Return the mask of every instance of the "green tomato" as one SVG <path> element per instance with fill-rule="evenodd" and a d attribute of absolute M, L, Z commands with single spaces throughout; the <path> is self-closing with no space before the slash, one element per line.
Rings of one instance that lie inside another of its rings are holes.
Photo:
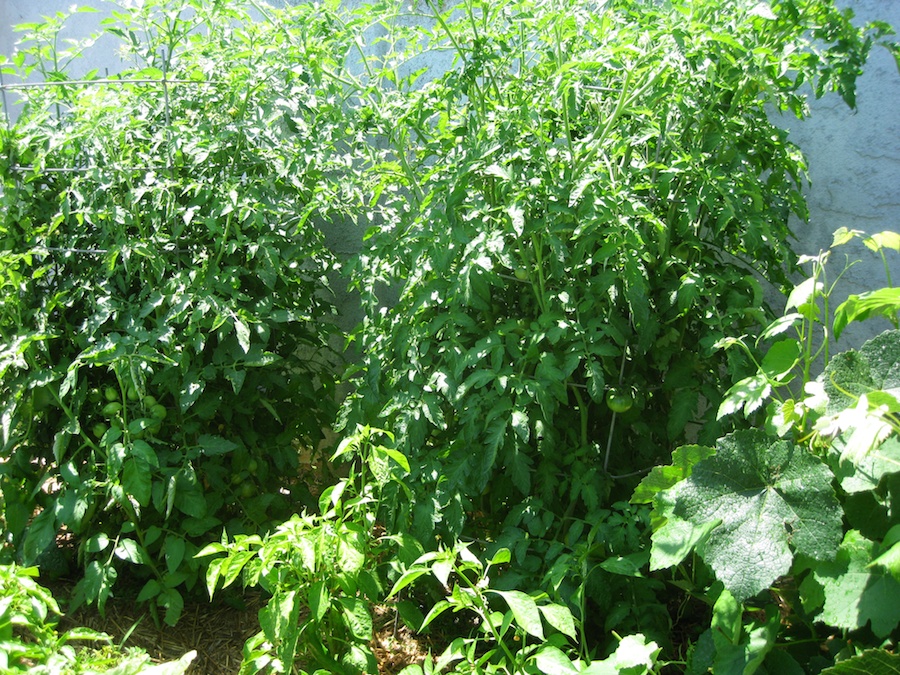
<path fill-rule="evenodd" d="M 151 406 L 149 413 L 152 418 L 160 421 L 166 418 L 167 414 L 167 409 L 163 406 L 159 404 Z"/>
<path fill-rule="evenodd" d="M 256 485 L 252 482 L 248 480 L 243 483 L 240 488 L 240 496 L 243 498 L 250 498 L 256 495 L 257 491 Z"/>
<path fill-rule="evenodd" d="M 630 392 L 625 390 L 613 387 L 607 392 L 606 401 L 608 408 L 615 413 L 624 413 L 631 409 L 634 399 Z"/>
<path fill-rule="evenodd" d="M 134 386 L 129 386 L 126 393 L 126 396 L 129 401 L 135 402 L 140 400 L 140 394 Z"/>
<path fill-rule="evenodd" d="M 256 459 L 251 458 L 247 465 L 247 470 L 251 475 L 255 475 L 258 469 L 258 463 Z"/>
<path fill-rule="evenodd" d="M 116 415 L 122 410 L 122 404 L 117 401 L 107 403 L 103 408 L 101 413 L 108 418 L 114 417 Z"/>
<path fill-rule="evenodd" d="M 109 386 L 104 389 L 104 395 L 105 399 L 109 402 L 115 402 L 119 400 L 119 391 L 115 387 Z"/>
<path fill-rule="evenodd" d="M 527 270 L 524 266 L 520 266 L 515 269 L 515 276 L 517 280 L 522 281 L 526 281 L 529 275 Z"/>
<path fill-rule="evenodd" d="M 92 432 L 95 437 L 99 439 L 105 434 L 109 427 L 104 422 L 99 422 L 94 424 L 92 428 Z"/>
<path fill-rule="evenodd" d="M 147 395 L 142 399 L 142 403 L 145 409 L 150 409 L 157 404 L 157 399 L 151 395 Z"/>

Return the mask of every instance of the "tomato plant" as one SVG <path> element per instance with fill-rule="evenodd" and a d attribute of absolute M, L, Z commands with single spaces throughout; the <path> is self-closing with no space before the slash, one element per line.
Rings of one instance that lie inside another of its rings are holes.
<path fill-rule="evenodd" d="M 298 9 L 301 32 L 287 34 L 282 26 L 254 20 L 242 4 L 183 1 L 146 3 L 103 24 L 108 39 L 118 39 L 131 67 L 102 84 L 94 72 L 74 83 L 22 90 L 23 109 L 15 124 L 0 133 L 2 192 L 0 294 L 0 386 L 2 433 L 3 542 L 28 563 L 34 562 L 63 528 L 77 538 L 77 558 L 85 571 L 76 599 L 105 602 L 122 567 L 129 567 L 146 582 L 139 599 L 155 601 L 172 624 L 181 610 L 181 593 L 194 587 L 201 569 L 192 552 L 223 531 L 256 531 L 296 510 L 297 443 L 315 449 L 333 413 L 334 330 L 326 275 L 336 265 L 313 221 L 326 222 L 349 203 L 334 176 L 349 146 L 333 147 L 353 123 L 340 105 L 341 86 L 322 76 L 322 69 L 342 67 L 328 12 Z M 67 72 L 54 69 L 76 57 L 82 45 L 63 51 L 56 36 L 66 20 L 62 14 L 27 29 L 13 63 L 4 65 L 6 82 L 39 73 L 47 80 L 67 80 Z M 251 465 L 255 478 L 234 486 L 230 477 Z"/>
<path fill-rule="evenodd" d="M 583 3 L 486 3 L 469 0 L 450 13 L 429 2 L 433 28 L 407 27 L 399 7 L 389 21 L 384 58 L 369 67 L 398 86 L 372 114 L 387 148 L 372 160 L 385 177 L 378 193 L 383 217 L 367 231 L 368 246 L 358 258 L 355 278 L 369 314 L 355 337 L 365 365 L 346 418 L 388 425 L 411 460 L 422 491 L 406 516 L 423 538 L 436 531 L 460 533 L 467 513 L 478 511 L 536 535 L 564 531 L 606 501 L 627 497 L 636 479 L 690 435 L 712 442 L 720 430 L 716 415 L 723 377 L 739 379 L 753 368 L 747 356 L 714 348 L 719 337 L 766 323 L 769 316 L 760 279 L 783 285 L 794 264 L 789 217 L 805 218 L 803 156 L 771 119 L 771 110 L 805 115 L 804 83 L 813 82 L 816 95 L 833 89 L 854 106 L 854 78 L 872 45 L 890 31 L 883 24 L 855 29 L 831 3 L 608 2 L 599 13 Z M 420 52 L 440 49 L 454 53 L 455 67 L 424 82 L 396 67 Z M 626 381 L 642 399 L 626 411 L 627 402 L 606 388 Z M 527 516 L 515 515 L 524 498 Z"/>

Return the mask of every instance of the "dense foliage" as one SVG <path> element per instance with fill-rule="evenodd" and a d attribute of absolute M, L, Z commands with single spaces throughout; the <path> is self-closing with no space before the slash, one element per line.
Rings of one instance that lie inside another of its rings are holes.
<path fill-rule="evenodd" d="M 807 216 L 803 198 L 804 158 L 772 120 L 776 111 L 802 116 L 807 112 L 800 88 L 812 81 L 818 93 L 835 89 L 852 106 L 856 71 L 884 27 L 859 30 L 827 3 L 609 2 L 599 11 L 589 3 L 484 3 L 470 0 L 443 12 L 434 7 L 425 27 L 404 28 L 399 15 L 386 25 L 385 75 L 394 85 L 380 107 L 388 150 L 383 157 L 382 222 L 369 230 L 356 277 L 369 313 L 357 335 L 366 375 L 360 378 L 351 420 L 375 420 L 393 430 L 413 466 L 411 480 L 420 486 L 409 518 L 417 535 L 460 534 L 466 515 L 478 510 L 491 522 L 504 522 L 511 541 L 525 536 L 579 539 L 586 520 L 593 523 L 610 503 L 629 496 L 635 474 L 650 468 L 688 437 L 714 440 L 723 379 L 746 375 L 744 358 L 714 348 L 718 339 L 766 321 L 760 278 L 782 288 L 795 261 L 787 218 Z M 408 64 L 417 54 L 451 51 L 456 66 L 437 78 Z M 395 303 L 379 291 L 379 281 L 400 294 Z"/>
<path fill-rule="evenodd" d="M 77 84 L 21 89 L 22 105 L 16 125 L 2 133 L 2 258 L 0 314 L 4 541 L 27 564 L 34 564 L 63 529 L 77 538 L 79 564 L 86 570 L 80 597 L 104 603 L 124 562 L 148 578 L 141 600 L 155 598 L 173 624 L 181 608 L 180 586 L 193 587 L 200 571 L 194 553 L 222 532 L 255 532 L 297 510 L 298 446 L 314 450 L 334 411 L 331 306 L 324 275 L 335 264 L 311 218 L 335 218 L 341 190 L 327 175 L 345 162 L 329 132 L 349 142 L 340 107 L 314 69 L 296 65 L 331 59 L 333 34 L 326 16 L 311 12 L 302 34 L 292 35 L 217 3 L 188 2 L 180 10 L 162 15 L 152 4 L 118 17 L 105 31 L 120 38 L 129 66 L 103 84 L 90 72 Z M 47 82 L 66 78 L 61 65 L 81 45 L 57 52 L 61 16 L 31 30 L 15 59 L 15 75 L 40 74 Z"/>
<path fill-rule="evenodd" d="M 806 96 L 835 92 L 854 107 L 855 82 L 872 47 L 891 33 L 884 23 L 858 27 L 828 0 L 517 1 L 364 5 L 354 12 L 309 4 L 277 10 L 259 3 L 149 0 L 103 21 L 105 37 L 119 39 L 125 65 L 115 75 L 70 75 L 88 41 L 61 47 L 62 15 L 23 28 L 27 37 L 2 73 L 20 99 L 17 119 L 0 133 L 0 483 L 3 559 L 39 565 L 44 575 L 78 570 L 77 602 L 106 603 L 120 575 L 139 580 L 138 601 L 166 610 L 158 619 L 175 625 L 187 591 L 216 592 L 240 580 L 267 593 L 258 633 L 245 644 L 243 671 L 374 673 L 372 605 L 387 602 L 412 631 L 436 631 L 446 644 L 406 674 L 456 673 L 841 672 L 843 667 L 894 668 L 886 647 L 898 636 L 900 526 L 895 519 L 898 413 L 896 331 L 837 356 L 832 342 L 850 322 L 897 315 L 900 299 L 892 285 L 853 297 L 833 312 L 826 254 L 797 259 L 788 218 L 805 219 L 805 160 L 773 119 L 807 114 Z M 329 235 L 349 224 L 364 233 L 348 279 L 362 300 L 364 318 L 348 340 L 347 396 L 336 424 L 343 436 L 313 481 L 300 470 L 335 421 L 338 362 L 328 280 L 339 267 Z M 858 238 L 883 257 L 900 247 L 896 235 L 841 231 L 834 245 Z M 771 286 L 788 294 L 786 313 L 776 320 L 762 299 Z M 48 597 L 10 565 L 20 589 Z M 810 279 L 790 289 L 801 263 L 813 265 Z M 34 644 L 21 630 L 6 630 L 10 645 Z"/>

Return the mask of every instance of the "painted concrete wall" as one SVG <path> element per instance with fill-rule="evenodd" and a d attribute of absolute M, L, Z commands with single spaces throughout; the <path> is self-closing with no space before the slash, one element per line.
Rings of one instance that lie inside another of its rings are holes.
<path fill-rule="evenodd" d="M 882 48 L 874 53 L 858 86 L 858 111 L 850 111 L 836 95 L 812 102 L 812 116 L 801 122 L 785 118 L 782 122 L 809 158 L 811 185 L 807 191 L 811 213 L 811 223 L 795 223 L 797 252 L 814 254 L 829 245 L 833 231 L 842 226 L 873 232 L 888 229 L 900 232 L 900 75 L 892 57 Z M 73 0 L 0 0 L 0 54 L 12 55 L 16 38 L 11 27 L 17 23 L 36 21 L 39 17 L 69 8 Z M 860 246 L 845 249 L 852 258 L 864 257 L 865 263 L 852 268 L 843 287 L 844 295 L 877 287 L 885 281 L 881 263 Z M 840 5 L 854 10 L 858 22 L 884 20 L 900 29 L 900 2 L 896 0 L 839 0 Z M 110 44 L 101 40 L 79 64 L 76 73 L 96 69 L 112 72 L 121 66 Z M 80 14 L 69 25 L 70 36 L 86 36 L 97 28 L 106 11 L 93 14 Z M 354 250 L 359 234 L 349 229 L 330 238 L 337 251 L 343 253 Z M 855 345 L 889 325 L 874 322 L 860 327 L 851 334 L 847 346 Z M 900 257 L 895 254 L 891 271 L 895 282 L 900 283 Z M 93 0 L 90 4 L 102 10 L 111 6 L 106 0 Z M 357 313 L 348 307 L 351 316 Z"/>
<path fill-rule="evenodd" d="M 873 54 L 858 85 L 857 111 L 850 111 L 836 94 L 811 102 L 811 116 L 803 122 L 785 122 L 793 140 L 807 155 L 811 185 L 806 192 L 810 208 L 810 223 L 795 225 L 798 240 L 796 248 L 799 252 L 814 254 L 830 245 L 832 232 L 841 226 L 873 233 L 884 230 L 900 231 L 900 74 L 893 58 L 885 49 L 876 49 Z M 866 264 L 857 265 L 848 272 L 841 297 L 879 287 L 886 280 L 882 265 L 862 246 L 847 247 L 851 259 L 862 258 Z M 885 20 L 900 31 L 900 3 L 896 0 L 844 0 L 837 3 L 853 10 L 859 22 Z M 887 322 L 873 322 L 856 326 L 846 346 L 852 346 L 890 326 Z M 891 274 L 895 284 L 900 284 L 900 256 L 893 254 Z M 832 259 L 838 272 L 842 260 L 836 257 Z"/>

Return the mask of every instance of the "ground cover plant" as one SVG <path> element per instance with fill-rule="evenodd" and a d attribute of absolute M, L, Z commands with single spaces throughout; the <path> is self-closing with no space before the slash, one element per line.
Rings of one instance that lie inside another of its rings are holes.
<path fill-rule="evenodd" d="M 674 451 L 672 466 L 655 468 L 635 492 L 634 500 L 655 505 L 649 569 L 670 569 L 689 592 L 704 596 L 713 607 L 711 626 L 698 640 L 689 665 L 693 672 L 751 672 L 766 663 L 776 672 L 818 672 L 834 659 L 865 672 L 896 663 L 896 656 L 864 654 L 854 644 L 893 646 L 900 625 L 896 505 L 900 421 L 899 330 L 887 330 L 856 349 L 826 356 L 824 371 L 815 379 L 810 374 L 816 357 L 827 354 L 848 323 L 875 317 L 889 318 L 897 327 L 900 290 L 891 286 L 853 296 L 832 310 L 831 298 L 838 282 L 828 275 L 831 250 L 805 258 L 813 273 L 789 295 L 785 314 L 771 323 L 758 339 L 769 343 L 757 372 L 732 386 L 717 413 L 722 416 L 740 413 L 756 419 L 756 428 L 733 432 L 718 439 L 713 447 L 684 446 Z M 859 236 L 873 252 L 900 251 L 900 235 L 887 231 L 871 236 L 843 229 L 835 234 L 834 249 Z M 722 341 L 722 347 L 747 348 L 746 338 L 736 337 Z"/>
<path fill-rule="evenodd" d="M 0 484 L 4 557 L 81 578 L 75 600 L 103 605 L 127 577 L 160 623 L 177 624 L 185 593 L 221 593 L 241 582 L 267 593 L 258 633 L 245 644 L 243 672 L 374 673 L 373 607 L 382 605 L 411 630 L 440 637 L 433 653 L 405 673 L 830 672 L 893 666 L 898 535 L 893 510 L 897 399 L 894 331 L 855 351 L 834 355 L 833 339 L 852 321 L 896 316 L 900 301 L 892 286 L 853 297 L 832 315 L 826 252 L 808 260 L 793 253 L 789 218 L 806 219 L 804 157 L 775 123 L 779 114 L 805 116 L 807 96 L 835 92 L 854 107 L 856 79 L 874 45 L 892 46 L 886 24 L 854 25 L 851 14 L 824 0 L 478 2 L 275 7 L 259 3 L 152 0 L 115 12 L 102 29 L 120 40 L 127 63 L 122 73 L 69 80 L 71 61 L 90 44 L 59 42 L 63 14 L 24 28 L 26 42 L 4 69 L 4 83 L 36 75 L 53 85 L 19 87 L 21 110 L 0 136 L 4 212 L 0 224 Z M 348 221 L 364 229 L 348 278 L 363 302 L 364 320 L 350 336 L 339 439 L 306 484 L 297 467 L 334 421 L 336 362 L 327 275 L 339 266 L 325 236 Z M 858 237 L 883 257 L 898 249 L 896 235 L 842 231 L 835 245 Z M 787 312 L 777 319 L 762 298 L 772 288 L 786 292 Z M 789 282 L 802 263 L 813 267 L 808 282 Z M 827 364 L 820 380 L 811 373 L 817 357 Z"/>

